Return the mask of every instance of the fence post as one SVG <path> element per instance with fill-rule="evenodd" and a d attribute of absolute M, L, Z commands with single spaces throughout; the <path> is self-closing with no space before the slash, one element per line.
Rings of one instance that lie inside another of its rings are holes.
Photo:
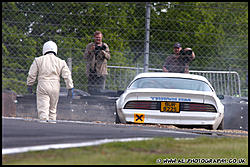
<path fill-rule="evenodd" d="M 146 20 L 145 27 L 146 31 L 145 36 L 145 40 L 144 55 L 144 72 L 148 72 L 149 58 L 149 43 L 150 27 L 150 3 L 148 2 L 146 2 Z"/>
<path fill-rule="evenodd" d="M 67 61 L 68 66 L 71 72 L 71 76 L 72 74 L 72 58 L 68 58 Z"/>

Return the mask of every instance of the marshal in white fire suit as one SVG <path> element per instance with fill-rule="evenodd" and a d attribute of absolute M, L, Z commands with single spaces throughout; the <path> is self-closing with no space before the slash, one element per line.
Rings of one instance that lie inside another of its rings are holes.
<path fill-rule="evenodd" d="M 59 99 L 60 85 L 60 74 L 64 79 L 67 89 L 73 89 L 73 83 L 71 73 L 65 61 L 61 59 L 56 56 L 57 52 L 57 47 L 55 43 L 51 41 L 47 41 L 47 48 L 44 43 L 43 54 L 45 55 L 35 58 L 30 68 L 27 79 L 27 86 L 32 86 L 35 82 L 37 76 L 38 80 L 37 89 L 36 91 L 38 116 L 40 120 L 56 120 L 57 104 Z M 51 53 L 52 50 L 56 54 Z"/>

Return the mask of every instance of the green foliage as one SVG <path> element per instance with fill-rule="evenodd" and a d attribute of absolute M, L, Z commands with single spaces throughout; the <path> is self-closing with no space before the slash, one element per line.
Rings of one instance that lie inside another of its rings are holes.
<path fill-rule="evenodd" d="M 111 52 L 111 60 L 107 62 L 109 65 L 130 66 L 138 65 L 142 67 L 144 63 L 145 19 L 145 9 L 146 3 L 116 2 L 18 2 L 2 2 L 2 50 L 3 80 L 7 80 L 25 82 L 29 68 L 35 57 L 42 55 L 42 47 L 44 43 L 49 40 L 55 41 L 58 46 L 58 56 L 67 61 L 68 57 L 73 59 L 73 78 L 77 88 L 85 90 L 86 86 L 85 65 L 83 58 L 83 54 L 87 44 L 93 41 L 93 33 L 97 30 L 103 31 L 104 36 L 103 41 L 108 44 Z M 248 11 L 247 2 L 233 2 L 229 3 L 207 2 L 152 2 L 150 22 L 150 45 L 149 66 L 153 68 L 162 68 L 163 62 L 168 55 L 172 53 L 172 44 L 178 41 L 185 47 L 190 47 L 195 51 L 196 59 L 191 64 L 191 69 L 200 70 L 217 70 L 248 69 L 248 63 L 240 63 L 234 60 L 244 60 L 248 59 L 248 49 L 246 49 L 248 42 Z M 134 71 L 128 71 L 124 70 L 118 75 L 134 75 Z M 5 87 L 13 87 L 10 82 L 4 83 Z M 246 72 L 241 75 L 245 81 Z M 115 80 L 115 76 L 110 76 L 110 80 Z M 112 88 L 116 89 L 118 85 L 111 85 Z M 16 71 L 22 71 L 20 76 Z M 13 88 L 18 92 L 20 88 Z M 15 69 L 10 72 L 7 71 L 10 69 Z M 230 60 L 230 64 L 225 62 Z"/>
<path fill-rule="evenodd" d="M 179 140 L 170 137 L 163 137 L 159 138 L 155 138 L 152 140 L 121 142 L 116 142 L 108 143 L 96 146 L 80 147 L 76 148 L 54 149 L 43 151 L 35 151 L 10 155 L 2 155 L 2 164 L 7 165 L 209 165 L 248 165 L 248 137 L 205 137 L 187 138 L 179 138 Z M 167 159 L 176 159 L 176 162 L 163 161 Z M 237 160 L 237 162 L 229 161 L 233 159 Z M 155 161 L 161 158 L 161 162 Z M 208 161 L 212 159 L 212 162 Z M 219 160 L 217 164 L 217 160 Z"/>

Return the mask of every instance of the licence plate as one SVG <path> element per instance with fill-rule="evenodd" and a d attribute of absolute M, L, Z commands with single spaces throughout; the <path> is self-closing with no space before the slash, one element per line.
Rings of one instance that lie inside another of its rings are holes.
<path fill-rule="evenodd" d="M 174 102 L 161 102 L 161 110 L 159 111 L 164 112 L 168 112 L 179 113 L 180 112 L 180 108 L 179 110 L 180 103 Z"/>

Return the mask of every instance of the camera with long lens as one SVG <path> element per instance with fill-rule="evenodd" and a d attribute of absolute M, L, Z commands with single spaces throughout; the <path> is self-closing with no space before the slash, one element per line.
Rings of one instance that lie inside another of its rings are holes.
<path fill-rule="evenodd" d="M 186 52 L 183 48 L 180 52 L 180 60 L 181 58 L 183 63 L 187 63 L 190 62 L 190 59 L 193 52 L 192 50 L 186 50 Z"/>
<path fill-rule="evenodd" d="M 180 55 L 185 56 L 186 55 L 191 56 L 193 51 L 191 50 L 187 50 L 186 52 L 183 48 L 180 52 Z"/>
<path fill-rule="evenodd" d="M 106 48 L 106 46 L 105 45 L 99 46 L 96 45 L 95 48 L 95 55 L 99 55 L 98 54 L 101 50 L 105 50 Z"/>

